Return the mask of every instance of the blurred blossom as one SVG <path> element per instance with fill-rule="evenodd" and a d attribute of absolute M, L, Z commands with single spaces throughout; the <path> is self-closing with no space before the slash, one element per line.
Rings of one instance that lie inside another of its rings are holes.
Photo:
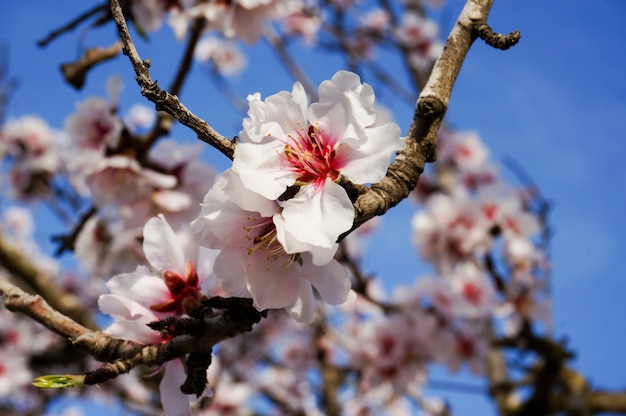
<path fill-rule="evenodd" d="M 146 129 L 152 127 L 155 121 L 156 117 L 155 111 L 151 108 L 146 105 L 140 104 L 134 104 L 127 113 L 124 119 L 126 125 L 130 130 L 134 132 L 140 129 Z"/>
<path fill-rule="evenodd" d="M 110 103 L 103 99 L 98 97 L 91 97 L 76 105 L 76 112 L 67 117 L 65 124 L 65 130 L 78 147 L 82 149 L 91 149 L 96 151 L 103 152 L 107 148 L 113 148 L 117 147 L 122 129 L 122 124 L 117 116 L 115 107 Z"/>
<path fill-rule="evenodd" d="M 199 41 L 194 52 L 195 59 L 201 62 L 206 62 L 211 61 L 222 75 L 231 76 L 239 74 L 247 64 L 246 57 L 233 42 L 222 40 L 216 37 L 207 37 Z"/>
<path fill-rule="evenodd" d="M 443 43 L 437 39 L 438 32 L 438 28 L 435 22 L 424 18 L 415 13 L 405 13 L 400 24 L 395 31 L 395 35 L 400 45 L 408 50 L 409 57 L 409 61 L 416 70 L 424 70 L 428 68 L 441 53 L 443 49 Z"/>
<path fill-rule="evenodd" d="M 316 44 L 317 40 L 317 35 L 322 26 L 323 20 L 318 14 L 315 13 L 298 11 L 289 15 L 284 19 L 283 28 L 286 33 L 290 35 L 302 37 L 305 43 L 310 46 Z"/>

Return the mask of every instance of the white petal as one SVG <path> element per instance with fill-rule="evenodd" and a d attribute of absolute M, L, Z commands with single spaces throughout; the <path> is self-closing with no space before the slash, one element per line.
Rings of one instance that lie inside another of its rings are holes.
<path fill-rule="evenodd" d="M 243 210 L 251 212 L 257 212 L 264 217 L 270 217 L 279 209 L 274 200 L 259 196 L 259 192 L 254 192 L 247 188 L 243 182 L 241 177 L 235 173 L 234 169 L 229 169 L 223 173 L 224 182 L 220 192 L 224 192 L 229 200 L 233 202 Z"/>
<path fill-rule="evenodd" d="M 108 295 L 101 295 L 98 300 L 98 305 L 101 312 L 108 314 L 115 318 L 115 322 L 104 331 L 113 336 L 135 341 L 146 344 L 153 344 L 158 343 L 162 340 L 157 332 L 149 328 L 146 324 L 155 321 L 159 319 L 154 312 L 148 309 L 136 302 L 122 296 L 106 294 Z"/>
<path fill-rule="evenodd" d="M 368 137 L 356 142 L 343 143 L 338 152 L 341 158 L 347 162 L 344 165 L 341 169 L 342 174 L 355 183 L 363 184 L 366 183 L 374 183 L 380 181 L 386 174 L 392 155 L 404 145 L 403 141 L 400 137 L 400 128 L 394 123 L 387 123 L 381 126 L 366 128 L 365 132 Z"/>
<path fill-rule="evenodd" d="M 322 266 L 315 266 L 311 265 L 303 268 L 301 276 L 312 284 L 325 302 L 334 305 L 345 302 L 350 291 L 351 285 L 350 279 L 345 267 L 335 260 L 332 261 Z"/>
<path fill-rule="evenodd" d="M 319 102 L 311 105 L 311 117 L 317 119 L 324 118 L 323 114 L 332 114 L 328 108 L 343 108 L 347 116 L 346 123 L 361 126 L 368 126 L 374 123 L 376 118 L 375 111 L 373 103 L 375 98 L 373 90 L 368 84 L 362 84 L 358 75 L 347 71 L 338 71 L 331 79 L 321 83 L 319 89 Z"/>
<path fill-rule="evenodd" d="M 214 271 L 217 277 L 222 281 L 222 285 L 225 291 L 232 296 L 250 298 L 251 295 L 247 288 L 244 261 L 243 256 L 247 256 L 241 248 L 228 248 L 220 251 L 215 260 Z"/>
<path fill-rule="evenodd" d="M 165 363 L 165 372 L 159 387 L 162 405 L 167 416 L 191 416 L 190 399 L 194 397 L 193 395 L 186 395 L 180 390 L 180 386 L 186 381 L 186 372 L 181 359 L 175 359 Z"/>
<path fill-rule="evenodd" d="M 202 293 L 207 294 L 215 285 L 217 277 L 213 271 L 215 260 L 220 251 L 210 249 L 200 246 L 198 251 L 197 270 L 199 276 L 201 280 L 200 285 Z"/>
<path fill-rule="evenodd" d="M 267 256 L 262 249 L 256 251 L 251 254 L 244 253 L 242 259 L 245 263 L 245 274 L 248 290 L 252 296 L 255 306 L 259 309 L 269 309 L 282 308 L 295 302 L 297 298 L 300 287 L 300 265 L 296 263 L 289 264 L 289 256 L 285 255 L 277 259 L 267 259 Z"/>
<path fill-rule="evenodd" d="M 135 272 L 116 275 L 105 284 L 112 294 L 124 296 L 129 298 L 146 306 L 161 303 L 169 299 L 170 293 L 162 278 L 152 274 L 148 268 L 140 265 L 136 268 Z"/>
<path fill-rule="evenodd" d="M 143 236 L 144 234 L 143 248 L 146 258 L 153 268 L 159 272 L 170 270 L 177 272 L 183 277 L 185 274 L 185 259 L 183 251 L 177 237 L 165 219 L 166 218 L 162 215 L 150 219 L 144 227 Z"/>
<path fill-rule="evenodd" d="M 277 233 L 277 238 L 287 253 L 292 254 L 308 252 L 312 255 L 312 262 L 316 265 L 322 265 L 327 263 L 332 260 L 339 246 L 336 242 L 331 248 L 318 246 L 308 243 L 299 240 L 285 230 L 285 220 L 281 213 L 276 213 L 273 218 Z"/>
<path fill-rule="evenodd" d="M 304 280 L 301 280 L 299 295 L 297 301 L 285 308 L 289 315 L 300 322 L 306 323 L 310 323 L 313 321 L 315 312 L 319 309 L 320 303 L 315 298 L 310 284 Z"/>
<path fill-rule="evenodd" d="M 164 190 L 156 192 L 152 195 L 153 201 L 161 207 L 169 211 L 174 212 L 178 212 L 184 210 L 188 208 L 192 205 L 192 200 L 190 195 L 184 192 L 178 191 L 169 191 Z"/>
<path fill-rule="evenodd" d="M 285 220 L 285 228 L 287 232 L 300 241 L 325 248 L 332 248 L 340 235 L 351 228 L 354 218 L 354 210 L 351 202 L 346 192 L 342 187 L 327 179 L 323 188 L 318 191 L 311 185 L 303 186 L 295 197 L 285 202 L 282 214 Z"/>
<path fill-rule="evenodd" d="M 245 187 L 250 190 L 272 200 L 277 199 L 285 190 L 289 186 L 294 184 L 297 177 L 296 173 L 285 169 L 280 155 L 284 147 L 284 142 L 275 139 L 270 142 L 261 144 L 251 143 L 241 143 L 236 147 L 232 168 L 240 177 Z"/>

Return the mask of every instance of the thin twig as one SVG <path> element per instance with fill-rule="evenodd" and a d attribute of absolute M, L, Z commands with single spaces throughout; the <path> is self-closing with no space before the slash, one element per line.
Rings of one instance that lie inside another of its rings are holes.
<path fill-rule="evenodd" d="M 497 49 L 506 50 L 515 45 L 519 42 L 521 35 L 518 30 L 512 32 L 507 35 L 500 34 L 493 31 L 491 27 L 488 24 L 484 23 L 477 26 L 476 30 L 479 37 L 489 45 Z"/>
<path fill-rule="evenodd" d="M 55 281 L 49 276 L 34 265 L 28 255 L 12 245 L 0 234 L 0 265 L 3 267 L 16 278 L 22 281 L 49 302 L 53 308 L 70 317 L 84 326 L 90 328 L 95 328 L 95 325 L 87 314 L 82 301 L 72 294 L 62 291 Z"/>
<path fill-rule="evenodd" d="M 394 161 L 390 166 L 384 179 L 368 188 L 363 189 L 354 204 L 356 214 L 353 230 L 374 216 L 381 215 L 407 197 L 414 188 L 427 162 L 433 162 L 436 158 L 437 134 L 446 111 L 454 84 L 466 55 L 474 40 L 474 26 L 479 22 L 484 22 L 488 16 L 493 0 L 468 0 L 449 36 L 441 56 L 436 61 L 430 76 L 418 99 L 413 120 L 407 135 L 405 148 L 399 152 Z"/>
<path fill-rule="evenodd" d="M 189 38 L 186 45 L 184 53 L 175 76 L 169 88 L 169 92 L 174 95 L 179 95 L 190 71 L 192 66 L 194 51 L 206 24 L 206 19 L 202 17 L 194 19 L 190 32 Z M 145 135 L 142 139 L 143 152 L 146 153 L 159 138 L 169 134 L 173 126 L 174 118 L 168 112 L 159 112 L 156 121 L 152 130 Z"/>
<path fill-rule="evenodd" d="M 58 29 L 53 31 L 45 38 L 38 41 L 37 44 L 39 47 L 43 47 L 47 46 L 50 42 L 62 34 L 71 31 L 81 23 L 90 17 L 98 13 L 102 12 L 106 12 L 108 8 L 106 2 L 92 8 L 81 14 L 75 18 Z"/>
<path fill-rule="evenodd" d="M 124 45 L 123 53 L 128 56 L 136 75 L 136 80 L 141 89 L 142 95 L 154 103 L 157 110 L 166 112 L 184 125 L 192 129 L 197 135 L 199 139 L 214 147 L 232 160 L 237 141 L 228 139 L 217 132 L 205 121 L 196 116 L 181 103 L 177 97 L 160 88 L 156 82 L 152 80 L 149 72 L 150 60 L 143 61 L 140 56 L 132 40 L 120 5 L 118 0 L 111 0 L 111 10 L 121 39 Z"/>
<path fill-rule="evenodd" d="M 305 90 L 311 101 L 317 101 L 318 99 L 317 91 L 304 72 L 287 51 L 283 40 L 269 27 L 264 34 L 264 38 L 274 50 L 287 70 L 290 72 L 293 78 L 301 83 Z"/>

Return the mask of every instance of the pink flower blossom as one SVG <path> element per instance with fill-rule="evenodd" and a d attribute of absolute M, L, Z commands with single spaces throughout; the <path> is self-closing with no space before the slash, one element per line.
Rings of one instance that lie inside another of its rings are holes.
<path fill-rule="evenodd" d="M 359 20 L 360 26 L 364 29 L 371 32 L 380 33 L 384 32 L 388 28 L 390 20 L 390 15 L 386 10 L 379 8 L 375 8 L 360 17 Z"/>
<path fill-rule="evenodd" d="M 302 37 L 304 41 L 307 45 L 314 45 L 317 40 L 317 34 L 322 26 L 323 20 L 317 14 L 308 12 L 297 11 L 297 12 L 291 14 L 285 18 L 283 25 L 284 31 L 288 34 Z"/>
<path fill-rule="evenodd" d="M 214 63 L 216 69 L 222 74 L 228 76 L 238 75 L 247 64 L 245 56 L 233 42 L 227 42 L 215 37 L 209 37 L 199 41 L 194 52 L 195 59 L 202 62 L 206 62 L 210 61 Z"/>
<path fill-rule="evenodd" d="M 236 0 L 232 1 L 216 1 L 198 5 L 193 13 L 202 14 L 209 22 L 211 27 L 221 31 L 226 38 L 238 38 L 249 44 L 256 42 L 261 35 L 268 21 L 281 19 L 302 8 L 302 3 L 298 0 Z"/>
<path fill-rule="evenodd" d="M 484 216 L 477 203 L 466 195 L 459 195 L 451 196 L 438 193 L 429 198 L 424 210 L 417 213 L 412 220 L 412 224 L 414 231 L 413 242 L 424 259 L 434 263 L 439 271 L 449 271 L 454 262 L 480 254 L 484 254 L 491 246 L 492 238 L 489 232 L 491 224 Z"/>
<path fill-rule="evenodd" d="M 163 174 L 141 166 L 136 159 L 122 155 L 110 157 L 93 157 L 90 164 L 85 163 L 82 171 L 95 203 L 98 207 L 117 206 L 131 203 L 139 199 L 150 197 L 155 188 L 168 189 L 174 187 L 177 183 L 177 179 L 173 176 Z"/>
<path fill-rule="evenodd" d="M 396 37 L 401 45 L 409 51 L 409 60 L 414 67 L 419 70 L 425 70 L 439 56 L 443 48 L 443 44 L 437 40 L 438 28 L 435 22 L 423 18 L 415 13 L 405 13 L 400 25 L 396 30 Z"/>
<path fill-rule="evenodd" d="M 65 130 L 76 143 L 79 148 L 103 151 L 107 148 L 115 148 L 118 144 L 122 128 L 122 124 L 116 114 L 114 106 L 102 98 L 96 97 L 91 97 L 77 105 L 76 112 L 67 117 L 65 124 Z"/>
<path fill-rule="evenodd" d="M 479 268 L 472 262 L 465 262 L 456 264 L 452 272 L 444 278 L 449 281 L 453 291 L 457 294 L 459 301 L 453 303 L 453 308 L 455 315 L 471 318 L 481 318 L 488 317 L 492 312 L 496 305 L 495 292 L 493 285 L 483 270 Z"/>
<path fill-rule="evenodd" d="M 294 197 L 282 203 L 285 229 L 300 241 L 326 248 L 333 247 L 339 235 L 352 227 L 354 216 L 352 204 L 346 192 L 337 182 L 341 174 L 356 184 L 373 183 L 383 179 L 393 153 L 402 146 L 399 127 L 375 108 L 373 90 L 369 85 L 361 83 L 358 75 L 340 70 L 329 80 L 320 85 L 318 102 L 309 105 L 302 85 L 296 82 L 291 93 L 283 91 L 261 101 L 259 93 L 248 97 L 250 108 L 240 135 L 242 141 L 235 151 L 233 170 L 240 175 L 245 187 L 271 200 L 278 199 L 291 185 L 300 187 Z"/>
<path fill-rule="evenodd" d="M 159 333 L 149 328 L 146 324 L 167 316 L 180 316 L 201 299 L 216 282 L 211 269 L 197 270 L 193 262 L 185 259 L 184 252 L 175 234 L 163 216 L 151 218 L 145 225 L 143 247 L 146 258 L 151 267 L 138 266 L 135 272 L 114 276 L 107 284 L 110 294 L 101 295 L 98 301 L 98 305 L 101 311 L 112 316 L 115 321 L 104 331 L 111 335 L 148 344 L 162 343 Z M 167 415 L 190 415 L 189 400 L 195 396 L 182 394 L 180 387 L 186 377 L 184 366 L 179 358 L 166 363 L 164 376 L 160 386 L 162 404 Z M 199 264 L 207 267 L 206 261 Z"/>
<path fill-rule="evenodd" d="M 58 135 L 49 126 L 46 121 L 36 116 L 25 116 L 18 119 L 11 119 L 6 122 L 0 133 L 0 142 L 9 155 L 16 157 L 22 156 L 26 154 L 33 156 L 41 156 L 49 150 L 54 145 Z"/>
<path fill-rule="evenodd" d="M 222 249 L 215 261 L 215 272 L 222 281 L 225 290 L 233 296 L 253 297 L 255 307 L 259 309 L 284 308 L 298 320 L 310 322 L 319 303 L 314 294 L 314 289 L 324 301 L 333 304 L 341 303 L 346 299 L 350 284 L 347 271 L 332 257 L 337 247 L 318 247 L 301 241 L 294 237 L 287 228 L 279 204 L 250 191 L 242 183 L 241 179 L 231 170 L 227 170 L 205 197 L 200 215 L 192 224 L 192 228 L 201 235 L 201 244 L 213 249 Z"/>
<path fill-rule="evenodd" d="M 452 330 L 446 330 L 439 332 L 437 341 L 436 356 L 437 360 L 446 365 L 451 372 L 457 372 L 464 364 L 468 365 L 472 373 L 478 376 L 483 375 L 485 370 L 485 358 L 489 347 L 486 336 L 473 327 L 469 326 L 465 326 Z"/>
<path fill-rule="evenodd" d="M 419 390 L 426 378 L 426 364 L 432 357 L 432 343 L 431 339 L 432 323 L 427 319 L 414 320 L 411 316 L 396 314 L 385 315 L 381 314 L 365 321 L 361 321 L 354 329 L 356 333 L 343 334 L 341 341 L 350 354 L 350 365 L 362 371 L 363 376 L 362 385 L 377 385 L 381 383 L 388 383 L 393 386 L 395 391 L 413 393 Z"/>
<path fill-rule="evenodd" d="M 124 119 L 126 125 L 130 130 L 134 132 L 140 129 L 146 129 L 152 126 L 156 118 L 156 114 L 154 109 L 142 104 L 134 104 L 127 113 Z"/>

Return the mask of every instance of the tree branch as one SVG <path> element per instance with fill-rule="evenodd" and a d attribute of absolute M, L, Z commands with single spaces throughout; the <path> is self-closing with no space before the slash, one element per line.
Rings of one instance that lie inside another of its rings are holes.
<path fill-rule="evenodd" d="M 193 130 L 199 139 L 214 147 L 232 160 L 237 140 L 230 140 L 218 133 L 206 122 L 198 117 L 185 107 L 177 97 L 160 88 L 156 81 L 152 81 L 149 71 L 150 60 L 142 61 L 133 43 L 124 18 L 123 12 L 118 0 L 111 0 L 111 11 L 121 39 L 124 45 L 123 53 L 128 56 L 135 72 L 137 84 L 141 87 L 141 94 L 154 103 L 157 110 L 166 112 L 183 124 Z"/>
<path fill-rule="evenodd" d="M 493 31 L 491 27 L 488 24 L 484 23 L 479 25 L 476 29 L 479 37 L 489 45 L 495 48 L 502 50 L 506 50 L 515 45 L 519 42 L 521 36 L 520 32 L 516 30 L 507 35 L 500 34 Z"/>
<path fill-rule="evenodd" d="M 71 85 L 78 90 L 82 89 L 88 72 L 92 67 L 102 62 L 112 59 L 117 56 L 122 48 L 122 43 L 119 40 L 107 48 L 98 47 L 88 48 L 80 59 L 74 62 L 69 62 L 63 63 L 60 67 L 66 81 Z"/>
<path fill-rule="evenodd" d="M 358 190 L 360 194 L 354 204 L 356 215 L 353 230 L 374 216 L 381 215 L 407 197 L 416 185 L 426 163 L 436 161 L 437 134 L 446 111 L 454 84 L 466 55 L 476 37 L 476 25 L 486 22 L 493 0 L 468 0 L 448 38 L 442 53 L 435 63 L 430 76 L 418 99 L 412 123 L 407 134 L 405 149 L 399 151 L 394 161 L 390 166 L 384 179 L 368 188 L 362 187 Z"/>
<path fill-rule="evenodd" d="M 205 17 L 199 17 L 194 20 L 190 31 L 190 35 L 181 61 L 173 81 L 169 87 L 169 92 L 174 95 L 179 95 L 183 85 L 190 71 L 193 60 L 193 54 L 200 37 L 203 32 L 206 21 Z M 174 118 L 168 112 L 159 112 L 154 126 L 152 130 L 142 138 L 143 148 L 145 154 L 156 140 L 161 137 L 168 134 L 173 126 Z"/>
<path fill-rule="evenodd" d="M 39 294 L 51 304 L 53 308 L 70 317 L 76 321 L 89 328 L 95 328 L 95 326 L 86 312 L 81 301 L 75 296 L 69 293 L 63 292 L 52 278 L 40 270 L 27 258 L 26 254 L 21 252 L 18 248 L 10 244 L 0 232 L 0 265 L 17 278 L 24 282 L 37 293 Z"/>
<path fill-rule="evenodd" d="M 69 22 L 58 29 L 53 31 L 45 38 L 38 41 L 37 44 L 40 47 L 46 47 L 49 43 L 62 34 L 70 31 L 77 27 L 78 25 L 92 16 L 102 12 L 105 16 L 107 12 L 107 5 L 105 1 L 104 3 L 97 5 L 76 17 Z"/>

